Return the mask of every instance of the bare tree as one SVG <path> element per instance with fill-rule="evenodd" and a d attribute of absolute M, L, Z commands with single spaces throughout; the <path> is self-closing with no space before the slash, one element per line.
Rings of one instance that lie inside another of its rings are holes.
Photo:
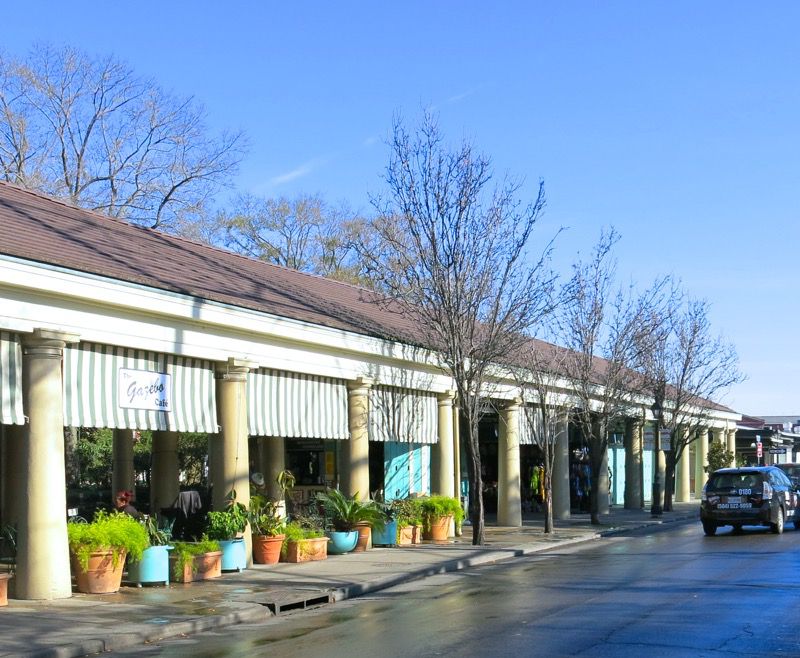
<path fill-rule="evenodd" d="M 376 239 L 359 250 L 369 273 L 406 315 L 417 320 L 419 344 L 434 348 L 441 366 L 453 379 L 457 392 L 468 457 L 473 545 L 484 543 L 484 517 L 478 424 L 485 407 L 482 403 L 490 378 L 490 366 L 502 361 L 525 340 L 524 333 L 550 308 L 553 279 L 545 267 L 553 241 L 546 243 L 539 256 L 530 257 L 532 235 L 545 203 L 543 186 L 540 182 L 536 200 L 524 206 L 516 198 L 520 185 L 505 180 L 490 189 L 492 174 L 489 159 L 476 152 L 466 141 L 454 148 L 447 148 L 435 120 L 428 114 L 411 136 L 399 120 L 394 123 L 390 144 L 391 153 L 385 176 L 387 196 L 372 200 L 379 214 L 369 226 Z"/>
<path fill-rule="evenodd" d="M 559 342 L 569 350 L 563 362 L 565 376 L 570 382 L 574 401 L 572 417 L 580 429 L 587 448 L 591 474 L 590 499 L 591 523 L 600 524 L 600 494 L 607 491 L 608 475 L 605 465 L 609 430 L 618 421 L 633 414 L 634 406 L 645 385 L 635 368 L 641 359 L 640 351 L 647 348 L 653 334 L 654 306 L 660 304 L 666 280 L 659 280 L 643 293 L 637 293 L 633 287 L 616 287 L 616 264 L 612 251 L 620 236 L 612 229 L 603 232 L 589 261 L 575 264 L 565 292 L 567 302 L 561 307 L 559 327 Z"/>
<path fill-rule="evenodd" d="M 662 408 L 661 426 L 671 431 L 670 450 L 665 452 L 664 511 L 671 511 L 676 467 L 683 453 L 698 438 L 698 431 L 707 429 L 710 417 L 717 407 L 714 401 L 729 387 L 742 381 L 743 377 L 738 368 L 738 357 L 734 346 L 712 333 L 708 302 L 689 298 L 677 291 L 673 291 L 667 305 L 653 309 L 653 317 L 650 322 L 655 340 L 651 340 L 645 349 L 640 350 L 641 363 L 640 368 L 645 376 L 648 391 Z M 657 507 L 661 501 L 653 501 Z"/>
<path fill-rule="evenodd" d="M 245 194 L 236 199 L 231 210 L 218 213 L 208 233 L 199 237 L 213 243 L 222 243 L 239 253 L 275 264 L 340 280 L 364 283 L 359 275 L 361 269 L 354 246 L 354 237 L 363 227 L 364 221 L 344 206 L 332 207 L 317 195 L 299 195 L 292 199 L 284 197 L 266 198 Z"/>
<path fill-rule="evenodd" d="M 542 454 L 544 470 L 544 501 L 545 509 L 544 532 L 549 534 L 554 531 L 553 508 L 553 490 L 552 486 L 557 437 L 560 418 L 564 415 L 567 396 L 564 390 L 563 362 L 567 356 L 565 350 L 550 344 L 532 340 L 521 349 L 518 360 L 522 367 L 513 370 L 519 386 L 524 412 L 520 419 L 521 423 L 526 423 L 528 433 Z"/>
<path fill-rule="evenodd" d="M 227 133 L 211 138 L 205 124 L 204 110 L 191 98 L 177 98 L 161 90 L 153 81 L 137 77 L 129 67 L 111 57 L 94 59 L 75 49 L 40 46 L 24 62 L 0 56 L 0 178 L 65 199 L 77 205 L 155 228 L 175 230 L 204 213 L 208 198 L 229 180 L 242 155 L 242 134 Z"/>

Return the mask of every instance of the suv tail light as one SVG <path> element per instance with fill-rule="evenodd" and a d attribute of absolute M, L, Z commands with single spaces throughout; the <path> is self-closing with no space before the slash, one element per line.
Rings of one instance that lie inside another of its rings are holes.
<path fill-rule="evenodd" d="M 763 483 L 763 492 L 762 494 L 763 500 L 771 500 L 773 495 L 773 490 L 770 484 L 766 480 Z"/>
<path fill-rule="evenodd" d="M 707 492 L 706 490 L 708 485 L 707 481 L 703 486 L 701 494 L 701 501 L 706 502 L 707 500 Z"/>

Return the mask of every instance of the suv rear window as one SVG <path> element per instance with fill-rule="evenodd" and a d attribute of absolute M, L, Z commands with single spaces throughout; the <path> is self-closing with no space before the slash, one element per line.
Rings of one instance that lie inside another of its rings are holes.
<path fill-rule="evenodd" d="M 709 481 L 707 489 L 717 490 L 732 489 L 754 489 L 760 487 L 762 481 L 759 473 L 748 473 L 722 473 L 712 476 Z"/>

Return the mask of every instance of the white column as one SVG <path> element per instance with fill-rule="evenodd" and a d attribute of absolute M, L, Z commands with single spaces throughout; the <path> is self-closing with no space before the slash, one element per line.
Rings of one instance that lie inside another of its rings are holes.
<path fill-rule="evenodd" d="M 116 493 L 121 490 L 127 490 L 134 493 L 134 503 L 135 498 L 134 458 L 133 441 L 133 430 L 125 429 L 114 429 L 112 439 L 112 480 L 111 501 L 114 505 Z"/>
<path fill-rule="evenodd" d="M 507 404 L 500 412 L 498 446 L 498 505 L 497 522 L 499 526 L 522 527 L 521 506 L 520 458 L 519 443 L 519 400 Z"/>
<path fill-rule="evenodd" d="M 454 483 L 454 458 L 453 419 L 453 392 L 446 392 L 438 396 L 438 443 L 432 447 L 432 492 L 445 496 L 451 497 L 455 496 Z"/>
<path fill-rule="evenodd" d="M 23 337 L 23 400 L 25 412 L 29 419 L 26 438 L 22 447 L 22 461 L 26 465 L 21 480 L 18 527 L 16 598 L 47 600 L 70 597 L 72 592 L 66 521 L 66 491 L 62 381 L 62 361 L 63 349 L 67 342 L 76 342 L 77 336 L 37 328 L 32 335 Z"/>
<path fill-rule="evenodd" d="M 369 442 L 368 438 L 369 398 L 370 382 L 364 379 L 348 382 L 348 415 L 350 438 L 345 444 L 343 452 L 344 462 L 342 488 L 345 494 L 351 496 L 357 495 L 360 500 L 368 500 L 370 495 L 369 486 Z"/>
<path fill-rule="evenodd" d="M 691 498 L 690 461 L 690 453 L 689 448 L 687 445 L 683 450 L 681 456 L 677 465 L 675 498 L 676 502 L 690 502 Z M 685 432 L 685 429 L 678 432 Z M 682 433 L 680 437 L 682 440 Z"/>
<path fill-rule="evenodd" d="M 216 374 L 216 394 L 218 418 L 222 431 L 213 439 L 217 444 L 216 448 L 209 456 L 213 454 L 217 462 L 210 471 L 213 476 L 212 508 L 216 510 L 224 510 L 231 490 L 235 492 L 237 502 L 248 505 L 250 500 L 249 479 L 249 457 L 247 411 L 247 374 L 251 367 L 250 363 L 241 359 L 231 358 L 226 363 L 218 364 Z M 244 534 L 246 555 L 252 556 L 252 535 L 248 524 Z"/>
<path fill-rule="evenodd" d="M 694 442 L 696 459 L 695 460 L 695 498 L 699 500 L 704 486 L 707 479 L 707 475 L 704 469 L 707 464 L 708 446 L 708 430 L 702 427 L 699 431 L 699 438 Z"/>
<path fill-rule="evenodd" d="M 569 457 L 569 413 L 560 414 L 557 422 L 554 453 L 552 481 L 553 495 L 553 519 L 565 520 L 570 518 Z"/>
<path fill-rule="evenodd" d="M 642 418 L 626 418 L 625 425 L 624 446 L 625 450 L 625 480 L 624 509 L 641 509 L 643 505 L 642 478 Z"/>
<path fill-rule="evenodd" d="M 161 509 L 171 507 L 177 498 L 179 493 L 178 432 L 169 431 L 153 431 L 152 436 L 152 444 L 151 491 L 150 496 L 151 512 L 156 515 Z"/>
<path fill-rule="evenodd" d="M 734 460 L 732 466 L 736 466 L 736 428 L 727 430 L 727 449 L 734 454 Z"/>

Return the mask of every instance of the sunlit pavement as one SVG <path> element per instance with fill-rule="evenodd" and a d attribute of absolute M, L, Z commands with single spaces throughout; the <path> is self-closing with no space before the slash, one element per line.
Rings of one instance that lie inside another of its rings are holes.
<path fill-rule="evenodd" d="M 173 637 L 245 622 L 252 623 L 273 616 L 276 602 L 294 610 L 329 600 L 335 602 L 429 576 L 535 553 L 574 543 L 596 540 L 606 535 L 657 524 L 697 519 L 698 503 L 675 503 L 675 509 L 654 520 L 646 510 L 626 510 L 615 507 L 593 527 L 588 514 L 579 514 L 566 521 L 556 521 L 554 533 L 545 536 L 541 514 L 526 517 L 521 528 L 496 527 L 488 518 L 485 546 L 471 546 L 471 526 L 463 527 L 463 536 L 441 544 L 424 543 L 413 547 L 379 548 L 364 552 L 330 557 L 325 561 L 254 567 L 243 572 L 226 574 L 220 579 L 189 584 L 142 588 L 123 586 L 119 593 L 107 595 L 74 594 L 73 598 L 48 602 L 33 602 L 10 599 L 8 607 L 0 608 L 0 656 L 68 657 L 111 651 L 166 637 Z"/>

